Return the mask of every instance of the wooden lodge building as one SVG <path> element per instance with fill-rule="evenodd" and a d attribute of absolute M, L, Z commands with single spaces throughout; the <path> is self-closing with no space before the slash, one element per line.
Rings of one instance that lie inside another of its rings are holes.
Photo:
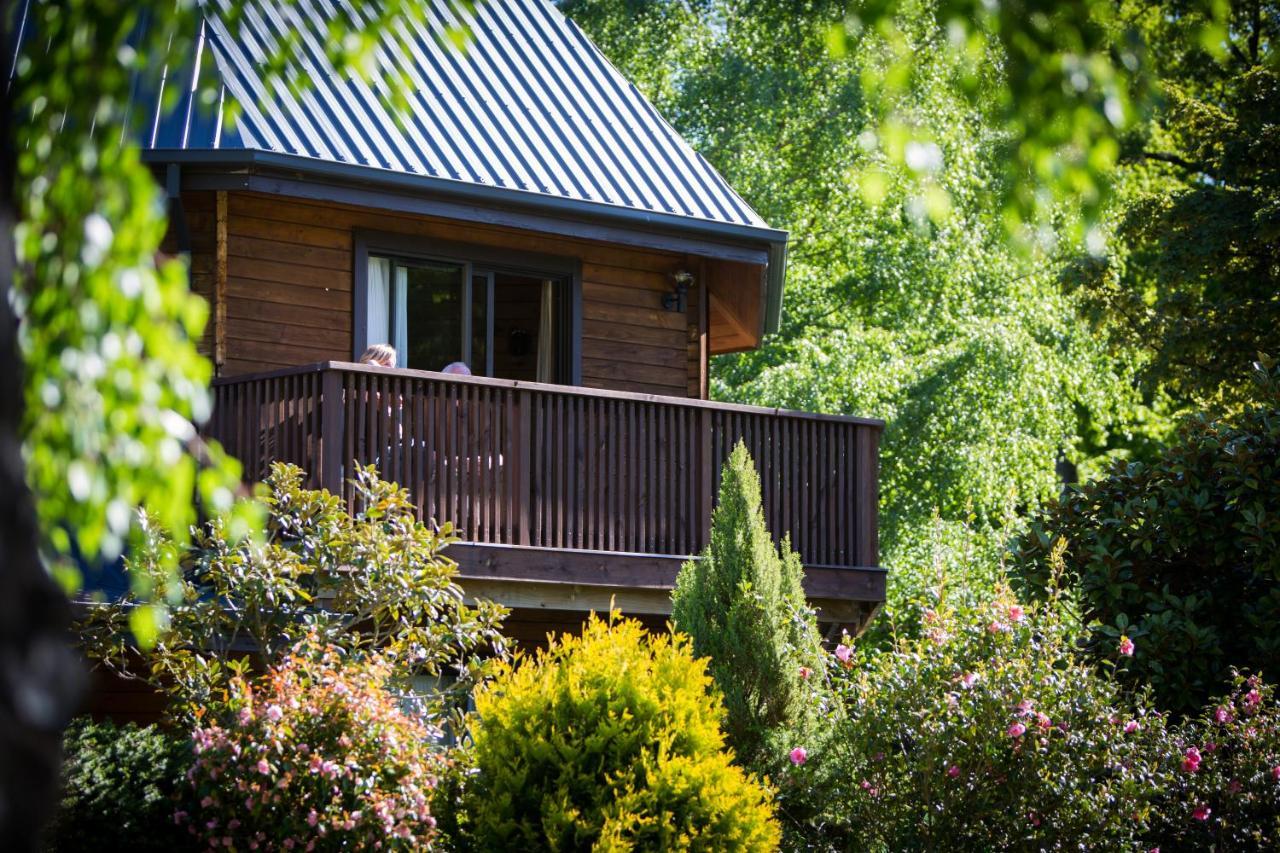
<path fill-rule="evenodd" d="M 167 249 L 189 254 L 193 288 L 211 303 L 211 321 L 201 346 L 216 366 L 214 417 L 206 428 L 259 479 L 273 459 L 298 463 L 317 485 L 342 494 L 351 464 L 376 463 L 384 477 L 407 487 L 424 520 L 452 520 L 464 542 L 450 548 L 466 591 L 513 607 L 507 630 L 518 640 L 534 641 L 611 605 L 661 625 L 679 564 L 705 546 L 720 465 L 735 442 L 745 440 L 761 472 L 767 521 L 775 535 L 789 533 L 806 566 L 806 590 L 826 625 L 860 630 L 885 596 L 885 576 L 877 560 L 877 455 L 880 421 L 716 403 L 707 399 L 710 357 L 754 348 L 779 325 L 788 235 L 769 227 L 548 0 L 487 0 L 471 12 L 432 2 L 426 24 L 380 35 L 377 76 L 368 83 L 335 72 L 324 57 L 327 22 L 339 3 L 250 4 L 234 36 L 215 13 L 206 15 L 193 61 L 165 78 L 182 92 L 173 107 L 135 104 L 146 157 L 167 189 L 172 223 Z M 291 65 L 311 78 L 299 95 L 266 77 L 266 51 L 289 32 L 299 36 Z M 371 343 L 391 343 L 400 355 L 395 370 L 352 363 Z M 195 102 L 196 82 L 210 82 L 221 95 L 212 108 Z M 388 107 L 389 87 L 407 83 L 407 114 Z M 441 35 L 462 24 L 471 40 L 462 52 Z M 472 377 L 439 372 L 457 360 L 469 365 Z"/>

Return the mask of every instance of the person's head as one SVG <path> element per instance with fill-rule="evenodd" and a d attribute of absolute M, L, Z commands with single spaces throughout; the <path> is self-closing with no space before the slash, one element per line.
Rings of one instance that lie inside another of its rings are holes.
<path fill-rule="evenodd" d="M 447 374 L 470 376 L 472 372 L 466 363 L 459 361 L 455 361 L 445 366 L 441 372 Z"/>
<path fill-rule="evenodd" d="M 380 343 L 369 346 L 360 358 L 360 363 L 370 364 L 383 367 L 392 368 L 396 366 L 397 353 L 393 347 L 384 343 Z"/>

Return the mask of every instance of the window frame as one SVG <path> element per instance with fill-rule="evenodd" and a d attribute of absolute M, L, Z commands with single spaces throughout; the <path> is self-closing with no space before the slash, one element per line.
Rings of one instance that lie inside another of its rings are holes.
<path fill-rule="evenodd" d="M 567 385 L 582 386 L 581 346 L 582 342 L 582 262 L 576 257 L 522 251 L 484 245 L 441 240 L 410 234 L 372 231 L 357 229 L 353 231 L 354 256 L 353 283 L 353 340 L 352 361 L 358 360 L 368 346 L 368 267 L 370 255 L 413 261 L 456 264 L 463 267 L 463 317 L 466 328 L 462 333 L 464 360 L 470 363 L 472 332 L 473 277 L 478 274 L 503 272 L 528 276 L 542 276 L 565 281 L 567 286 L 565 343 L 567 352 L 562 356 Z M 486 361 L 492 361 L 492 303 L 488 307 L 486 330 Z M 492 302 L 493 288 L 488 287 L 488 300 Z"/>

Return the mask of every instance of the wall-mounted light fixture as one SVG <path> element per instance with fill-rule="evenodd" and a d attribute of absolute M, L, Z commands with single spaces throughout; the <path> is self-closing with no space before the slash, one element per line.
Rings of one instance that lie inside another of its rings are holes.
<path fill-rule="evenodd" d="M 687 292 L 692 283 L 694 278 L 692 274 L 681 269 L 671 275 L 675 282 L 673 292 L 663 296 L 663 306 L 666 311 L 684 313 L 687 307 Z"/>

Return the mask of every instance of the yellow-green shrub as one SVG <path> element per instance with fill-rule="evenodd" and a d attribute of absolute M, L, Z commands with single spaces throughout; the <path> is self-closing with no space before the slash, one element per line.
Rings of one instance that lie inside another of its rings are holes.
<path fill-rule="evenodd" d="M 766 788 L 732 763 L 719 726 L 723 713 L 703 661 L 694 658 L 685 639 L 648 635 L 637 621 L 592 618 L 581 637 L 564 637 L 534 657 L 504 668 L 495 680 L 477 691 L 472 726 L 472 757 L 476 770 L 464 798 L 463 841 L 478 849 L 563 850 L 769 850 L 776 847 L 779 834 Z"/>

